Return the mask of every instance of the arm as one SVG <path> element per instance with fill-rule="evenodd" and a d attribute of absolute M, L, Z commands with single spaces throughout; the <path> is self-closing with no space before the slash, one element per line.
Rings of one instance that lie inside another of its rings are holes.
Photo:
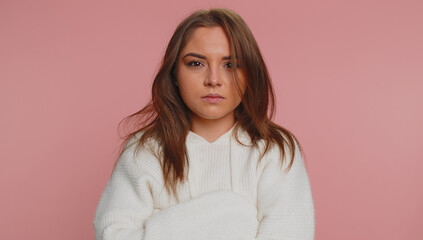
<path fill-rule="evenodd" d="M 284 162 L 283 170 L 281 169 L 279 149 L 273 148 L 260 179 L 258 187 L 258 217 L 261 222 L 257 238 L 259 240 L 275 240 L 279 239 L 294 240 L 309 240 L 314 239 L 315 224 L 314 221 L 314 208 L 310 185 L 303 159 L 296 142 L 296 148 L 294 161 L 290 170 L 286 173 L 285 169 L 289 162 L 291 157 L 289 150 L 285 151 L 287 161 Z"/>
<path fill-rule="evenodd" d="M 143 226 L 145 222 L 153 213 L 153 200 L 151 190 L 152 186 L 158 183 L 156 179 L 152 174 L 154 169 L 148 161 L 139 162 L 133 155 L 135 144 L 123 152 L 119 159 L 102 195 L 97 208 L 94 221 L 94 227 L 97 240 L 141 240 L 144 234 Z M 145 157 L 152 157 L 146 154 L 144 157 L 141 153 L 140 158 Z"/>
<path fill-rule="evenodd" d="M 158 176 L 155 172 L 160 171 L 156 166 L 152 166 L 151 161 L 136 161 L 133 156 L 133 148 L 128 148 L 119 159 L 111 177 L 108 182 L 98 205 L 94 222 L 96 240 L 163 240 L 170 239 L 174 240 L 199 239 L 247 239 L 247 237 L 255 236 L 258 227 L 257 210 L 255 206 L 241 196 L 232 192 L 224 191 L 210 192 L 193 199 L 174 205 L 153 214 L 154 207 L 151 189 L 155 187 L 162 187 L 157 180 Z M 153 157 L 142 153 L 138 160 Z"/>
<path fill-rule="evenodd" d="M 206 239 L 214 240 L 223 239 L 250 239 L 256 235 L 259 224 L 257 218 L 257 209 L 255 205 L 251 203 L 240 195 L 230 191 L 217 191 L 207 193 L 200 196 L 164 209 L 151 217 L 146 224 L 145 239 L 156 239 L 165 240 L 169 239 L 176 240 L 199 239 L 207 240 Z"/>

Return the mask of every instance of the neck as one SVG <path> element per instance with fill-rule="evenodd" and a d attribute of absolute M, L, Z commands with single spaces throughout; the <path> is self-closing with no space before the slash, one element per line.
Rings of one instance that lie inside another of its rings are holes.
<path fill-rule="evenodd" d="M 225 133 L 232 128 L 235 123 L 234 117 L 233 113 L 229 115 L 224 117 L 225 118 L 217 119 L 206 119 L 193 116 L 191 124 L 191 131 L 199 135 L 205 139 L 209 142 L 213 142 Z"/>

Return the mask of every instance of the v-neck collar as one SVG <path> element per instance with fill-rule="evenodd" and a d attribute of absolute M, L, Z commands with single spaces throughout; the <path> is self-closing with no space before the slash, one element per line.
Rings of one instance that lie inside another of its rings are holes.
<path fill-rule="evenodd" d="M 234 130 L 236 123 L 229 129 L 229 130 L 216 139 L 216 140 L 212 142 L 208 142 L 206 139 L 199 135 L 195 133 L 190 130 L 188 131 L 187 140 L 188 141 L 193 144 L 200 144 L 211 145 L 224 144 L 228 144 L 228 142 L 227 140 L 231 138 L 233 130 Z"/>

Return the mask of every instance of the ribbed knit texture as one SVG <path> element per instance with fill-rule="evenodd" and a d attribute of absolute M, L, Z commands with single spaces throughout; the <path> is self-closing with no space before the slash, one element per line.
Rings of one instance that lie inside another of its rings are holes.
<path fill-rule="evenodd" d="M 111 177 L 108 182 L 99 202 L 95 216 L 94 225 L 97 240 L 206 240 L 283 240 L 307 240 L 314 239 L 314 206 L 307 172 L 297 144 L 294 162 L 291 170 L 287 172 L 281 169 L 279 149 L 274 145 L 258 164 L 259 148 L 246 147 L 238 143 L 233 136 L 233 127 L 211 144 L 203 138 L 190 131 L 186 141 L 190 166 L 187 182 L 178 188 L 179 202 L 165 191 L 160 162 L 151 151 L 143 149 L 134 155 L 135 143 L 121 155 Z M 238 132 L 239 139 L 245 144 L 250 144 L 249 135 L 240 128 Z M 283 165 L 284 169 L 288 165 L 291 154 L 286 146 L 287 160 Z M 141 134 L 137 134 L 128 144 L 134 143 Z"/>

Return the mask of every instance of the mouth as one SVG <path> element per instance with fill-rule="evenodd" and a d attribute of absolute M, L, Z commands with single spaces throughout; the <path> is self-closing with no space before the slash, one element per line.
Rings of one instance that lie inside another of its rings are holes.
<path fill-rule="evenodd" d="M 209 94 L 201 98 L 205 101 L 211 103 L 218 103 L 224 100 L 224 97 L 223 97 L 218 94 Z"/>

